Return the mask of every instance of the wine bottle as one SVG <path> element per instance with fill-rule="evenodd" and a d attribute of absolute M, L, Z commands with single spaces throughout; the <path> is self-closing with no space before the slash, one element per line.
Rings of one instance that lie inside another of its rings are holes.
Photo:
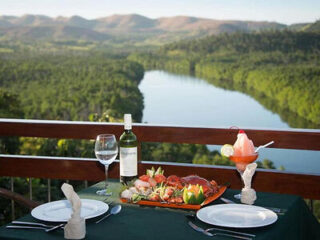
<path fill-rule="evenodd" d="M 122 135 L 121 134 L 119 142 L 120 150 L 120 182 L 124 184 L 126 184 L 130 181 L 138 176 L 138 167 L 137 163 L 138 158 L 137 151 L 138 143 L 136 135 L 132 132 L 132 121 L 131 114 L 125 114 L 124 117 L 124 131 Z"/>

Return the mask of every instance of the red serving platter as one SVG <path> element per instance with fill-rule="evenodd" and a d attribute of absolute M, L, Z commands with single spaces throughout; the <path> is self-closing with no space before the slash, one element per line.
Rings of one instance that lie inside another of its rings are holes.
<path fill-rule="evenodd" d="M 197 210 L 206 205 L 212 202 L 217 199 L 226 191 L 227 187 L 225 186 L 219 186 L 219 188 L 218 192 L 211 196 L 205 199 L 205 201 L 200 205 L 183 204 L 167 203 L 160 202 L 154 201 L 142 200 L 135 203 L 132 204 L 134 204 L 151 206 L 164 207 L 171 208 L 188 209 Z M 133 203 L 126 199 L 122 198 L 119 199 L 124 203 Z"/>

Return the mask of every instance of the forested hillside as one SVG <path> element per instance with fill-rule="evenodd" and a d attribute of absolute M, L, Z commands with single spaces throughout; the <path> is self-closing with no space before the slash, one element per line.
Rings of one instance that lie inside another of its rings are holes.
<path fill-rule="evenodd" d="M 142 64 L 147 68 L 165 69 L 177 72 L 197 75 L 216 85 L 230 89 L 240 90 L 260 99 L 269 99 L 276 107 L 272 108 L 283 112 L 288 111 L 311 123 L 306 126 L 292 126 L 295 127 L 316 127 L 320 125 L 320 37 L 320 32 L 311 32 L 272 31 L 268 32 L 251 34 L 241 33 L 207 37 L 199 40 L 185 41 L 169 44 L 162 47 L 157 53 L 133 54 L 128 58 Z"/>
<path fill-rule="evenodd" d="M 101 114 L 105 112 L 117 118 L 122 118 L 123 114 L 130 111 L 136 121 L 140 121 L 142 117 L 143 103 L 143 97 L 137 87 L 144 74 L 144 70 L 139 64 L 125 60 L 116 60 L 92 55 L 88 56 L 61 56 L 43 55 L 27 59 L 18 57 L 2 58 L 0 65 L 0 87 L 18 95 L 21 103 L 25 118 L 48 119 L 79 120 L 88 120 L 90 115 L 94 113 Z"/>

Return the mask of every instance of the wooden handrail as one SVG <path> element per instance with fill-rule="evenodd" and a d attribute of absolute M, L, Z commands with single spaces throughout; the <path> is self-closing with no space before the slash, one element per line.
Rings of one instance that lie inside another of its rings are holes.
<path fill-rule="evenodd" d="M 15 193 L 3 188 L 0 188 L 0 197 L 3 197 L 8 199 L 13 200 L 21 205 L 26 207 L 30 209 L 30 210 L 40 205 L 42 203 L 34 201 L 28 199 L 21 195 L 17 193 Z"/>
<path fill-rule="evenodd" d="M 0 155 L 0 176 L 13 176 L 43 178 L 80 180 L 100 181 L 104 179 L 104 167 L 95 159 L 68 158 L 46 157 L 25 156 L 19 155 L 15 156 L 11 155 Z M 258 191 L 274 192 L 300 195 L 306 198 L 315 199 L 320 199 L 320 175 L 301 174 L 284 172 L 273 170 L 268 170 L 258 169 L 254 177 L 253 186 Z M 220 166 L 214 166 L 176 163 L 144 162 L 142 161 L 139 165 L 139 173 L 143 174 L 148 168 L 160 166 L 164 168 L 166 176 L 174 174 L 180 176 L 184 176 L 195 173 L 207 179 L 214 179 L 220 184 L 228 182 L 231 184 L 231 188 L 240 189 L 242 185 L 239 175 L 234 167 Z M 119 178 L 119 162 L 117 161 L 109 167 L 109 176 L 112 178 Z"/>
<path fill-rule="evenodd" d="M 0 136 L 16 136 L 35 137 L 54 138 L 77 139 L 94 139 L 98 134 L 105 133 L 112 133 L 119 137 L 123 131 L 123 124 L 117 123 L 78 122 L 64 121 L 25 120 L 13 119 L 0 119 Z M 200 144 L 222 145 L 226 143 L 234 143 L 238 130 L 225 128 L 207 128 L 185 127 L 163 126 L 157 126 L 146 124 L 134 124 L 134 131 L 140 141 L 145 142 L 191 143 Z M 254 129 L 244 129 L 256 145 L 261 145 L 273 140 L 275 143 L 269 147 L 278 148 L 290 149 L 313 150 L 320 150 L 320 130 L 304 130 L 300 129 L 280 130 Z"/>
<path fill-rule="evenodd" d="M 104 171 L 102 166 L 94 159 L 23 156 L 0 155 L 0 176 L 11 176 L 45 178 L 100 181 L 104 179 Z M 99 133 L 112 133 L 119 137 L 123 130 L 123 124 L 115 123 L 77 122 L 9 119 L 0 119 L 0 136 L 15 136 L 75 139 L 94 139 Z M 233 143 L 236 137 L 237 130 L 225 128 L 206 128 L 163 126 L 155 126 L 147 124 L 134 124 L 134 131 L 141 142 L 158 142 L 181 143 L 208 144 L 221 145 L 227 143 Z M 307 198 L 320 199 L 320 175 L 292 173 L 269 170 L 258 170 L 254 178 L 254 186 L 256 190 L 282 193 L 297 194 Z M 281 130 L 251 129 L 244 129 L 257 146 L 272 140 L 276 142 L 271 147 L 279 148 L 312 150 L 320 150 L 320 130 L 303 130 L 299 129 Z M 167 175 L 174 174 L 182 176 L 195 173 L 209 179 L 214 179 L 221 183 L 229 181 L 232 188 L 239 189 L 242 185 L 239 177 L 234 167 L 225 167 L 187 164 L 169 163 L 143 162 L 139 164 L 140 174 L 152 165 L 162 165 L 165 169 Z M 110 166 L 110 177 L 119 177 L 119 167 L 117 163 Z"/>

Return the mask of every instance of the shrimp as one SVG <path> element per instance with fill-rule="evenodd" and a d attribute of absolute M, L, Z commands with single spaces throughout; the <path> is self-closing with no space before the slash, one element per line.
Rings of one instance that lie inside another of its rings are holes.
<path fill-rule="evenodd" d="M 144 188 L 148 188 L 150 187 L 150 183 L 148 182 L 147 182 L 137 179 L 134 183 L 134 184 L 137 189 Z"/>
<path fill-rule="evenodd" d="M 166 201 L 172 196 L 174 192 L 174 188 L 172 187 L 166 187 L 164 191 L 164 194 L 162 196 L 162 200 Z"/>

